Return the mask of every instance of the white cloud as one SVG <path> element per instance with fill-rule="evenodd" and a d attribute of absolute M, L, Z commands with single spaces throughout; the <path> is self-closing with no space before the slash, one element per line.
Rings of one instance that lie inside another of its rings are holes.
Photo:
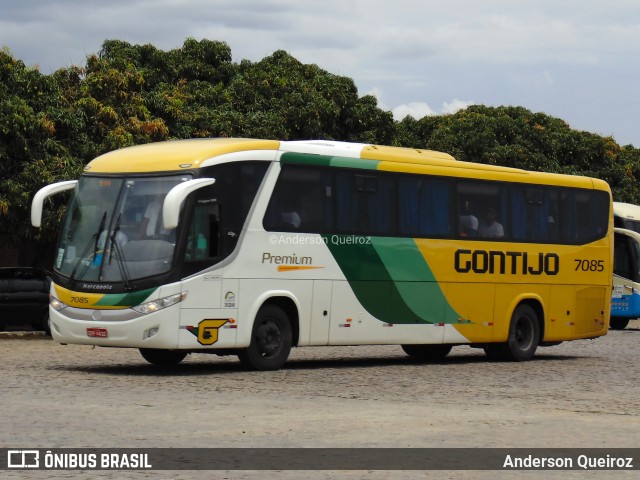
<path fill-rule="evenodd" d="M 415 119 L 420 119 L 428 115 L 447 114 L 451 114 L 464 109 L 476 102 L 470 101 L 465 101 L 457 99 L 453 99 L 451 102 L 444 102 L 440 111 L 437 111 L 432 108 L 425 102 L 411 102 L 407 104 L 400 105 L 392 109 L 394 119 L 401 120 L 407 116 L 411 116 Z"/>
<path fill-rule="evenodd" d="M 408 116 L 418 119 L 423 118 L 424 116 L 437 114 L 427 103 L 421 102 L 410 102 L 410 103 L 401 105 L 391 109 L 395 120 L 400 120 Z"/>
<path fill-rule="evenodd" d="M 465 101 L 457 99 L 454 99 L 450 102 L 446 102 L 443 104 L 442 113 L 451 114 L 455 113 L 460 110 L 463 110 L 476 102 L 470 101 Z"/>

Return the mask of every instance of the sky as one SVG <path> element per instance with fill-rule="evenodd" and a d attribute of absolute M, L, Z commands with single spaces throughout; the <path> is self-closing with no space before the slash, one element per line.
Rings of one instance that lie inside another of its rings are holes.
<path fill-rule="evenodd" d="M 14 57 L 46 74 L 71 65 L 85 66 L 87 55 L 98 53 L 104 40 L 122 40 L 134 44 L 151 44 L 163 50 L 179 49 L 187 38 L 223 41 L 230 45 L 233 61 L 258 61 L 278 50 L 285 50 L 301 62 L 316 65 L 334 74 L 353 78 L 360 95 L 375 94 L 380 107 L 393 113 L 396 119 L 454 112 L 471 104 L 520 106 L 565 120 L 572 128 L 612 137 L 620 144 L 640 147 L 640 0 L 631 0 L 249 0 L 0 0 L 0 48 L 7 48 Z"/>

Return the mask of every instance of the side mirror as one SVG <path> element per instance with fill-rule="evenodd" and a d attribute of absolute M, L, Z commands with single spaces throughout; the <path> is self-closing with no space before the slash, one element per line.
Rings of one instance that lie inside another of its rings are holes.
<path fill-rule="evenodd" d="M 180 209 L 184 201 L 189 194 L 199 189 L 213 184 L 216 179 L 209 178 L 207 179 L 197 179 L 191 180 L 178 184 L 169 191 L 165 198 L 163 205 L 163 225 L 165 229 L 169 230 L 177 228 L 179 220 Z"/>
<path fill-rule="evenodd" d="M 64 181 L 48 185 L 40 189 L 35 195 L 32 201 L 31 212 L 31 222 L 34 227 L 41 227 L 43 206 L 44 200 L 50 196 L 61 192 L 75 188 L 75 187 L 78 182 L 77 180 L 72 180 L 70 181 Z"/>

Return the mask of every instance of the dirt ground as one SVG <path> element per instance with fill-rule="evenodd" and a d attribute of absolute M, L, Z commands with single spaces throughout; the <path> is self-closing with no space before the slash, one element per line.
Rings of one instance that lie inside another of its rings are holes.
<path fill-rule="evenodd" d="M 242 370 L 236 357 L 191 354 L 178 368 L 161 370 L 147 364 L 136 350 L 57 345 L 50 338 L 14 333 L 0 335 L 3 425 L 0 431 L 0 445 L 6 448 L 119 447 L 141 448 L 290 447 L 334 447 L 451 448 L 512 447 L 638 448 L 640 435 L 640 321 L 634 320 L 624 331 L 613 331 L 599 339 L 570 342 L 539 350 L 534 360 L 522 363 L 490 362 L 480 350 L 457 346 L 444 361 L 423 364 L 407 357 L 398 346 L 337 347 L 308 347 L 293 350 L 286 368 L 276 372 L 250 372 Z M 632 472 L 593 471 L 537 472 L 477 472 L 456 470 L 421 472 L 358 471 L 202 472 L 93 472 L 75 477 L 75 472 L 28 472 L 28 478 L 512 478 L 631 478 Z M 3 472 L 1 478 L 25 478 L 25 472 Z"/>

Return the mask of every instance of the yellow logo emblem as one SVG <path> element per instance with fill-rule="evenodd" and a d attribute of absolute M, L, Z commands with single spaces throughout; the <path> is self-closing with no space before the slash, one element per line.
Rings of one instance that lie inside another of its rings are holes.
<path fill-rule="evenodd" d="M 198 342 L 203 345 L 211 345 L 217 342 L 218 338 L 218 329 L 220 328 L 228 322 L 228 319 L 207 319 L 202 321 L 198 325 L 198 329 L 197 334 Z"/>

